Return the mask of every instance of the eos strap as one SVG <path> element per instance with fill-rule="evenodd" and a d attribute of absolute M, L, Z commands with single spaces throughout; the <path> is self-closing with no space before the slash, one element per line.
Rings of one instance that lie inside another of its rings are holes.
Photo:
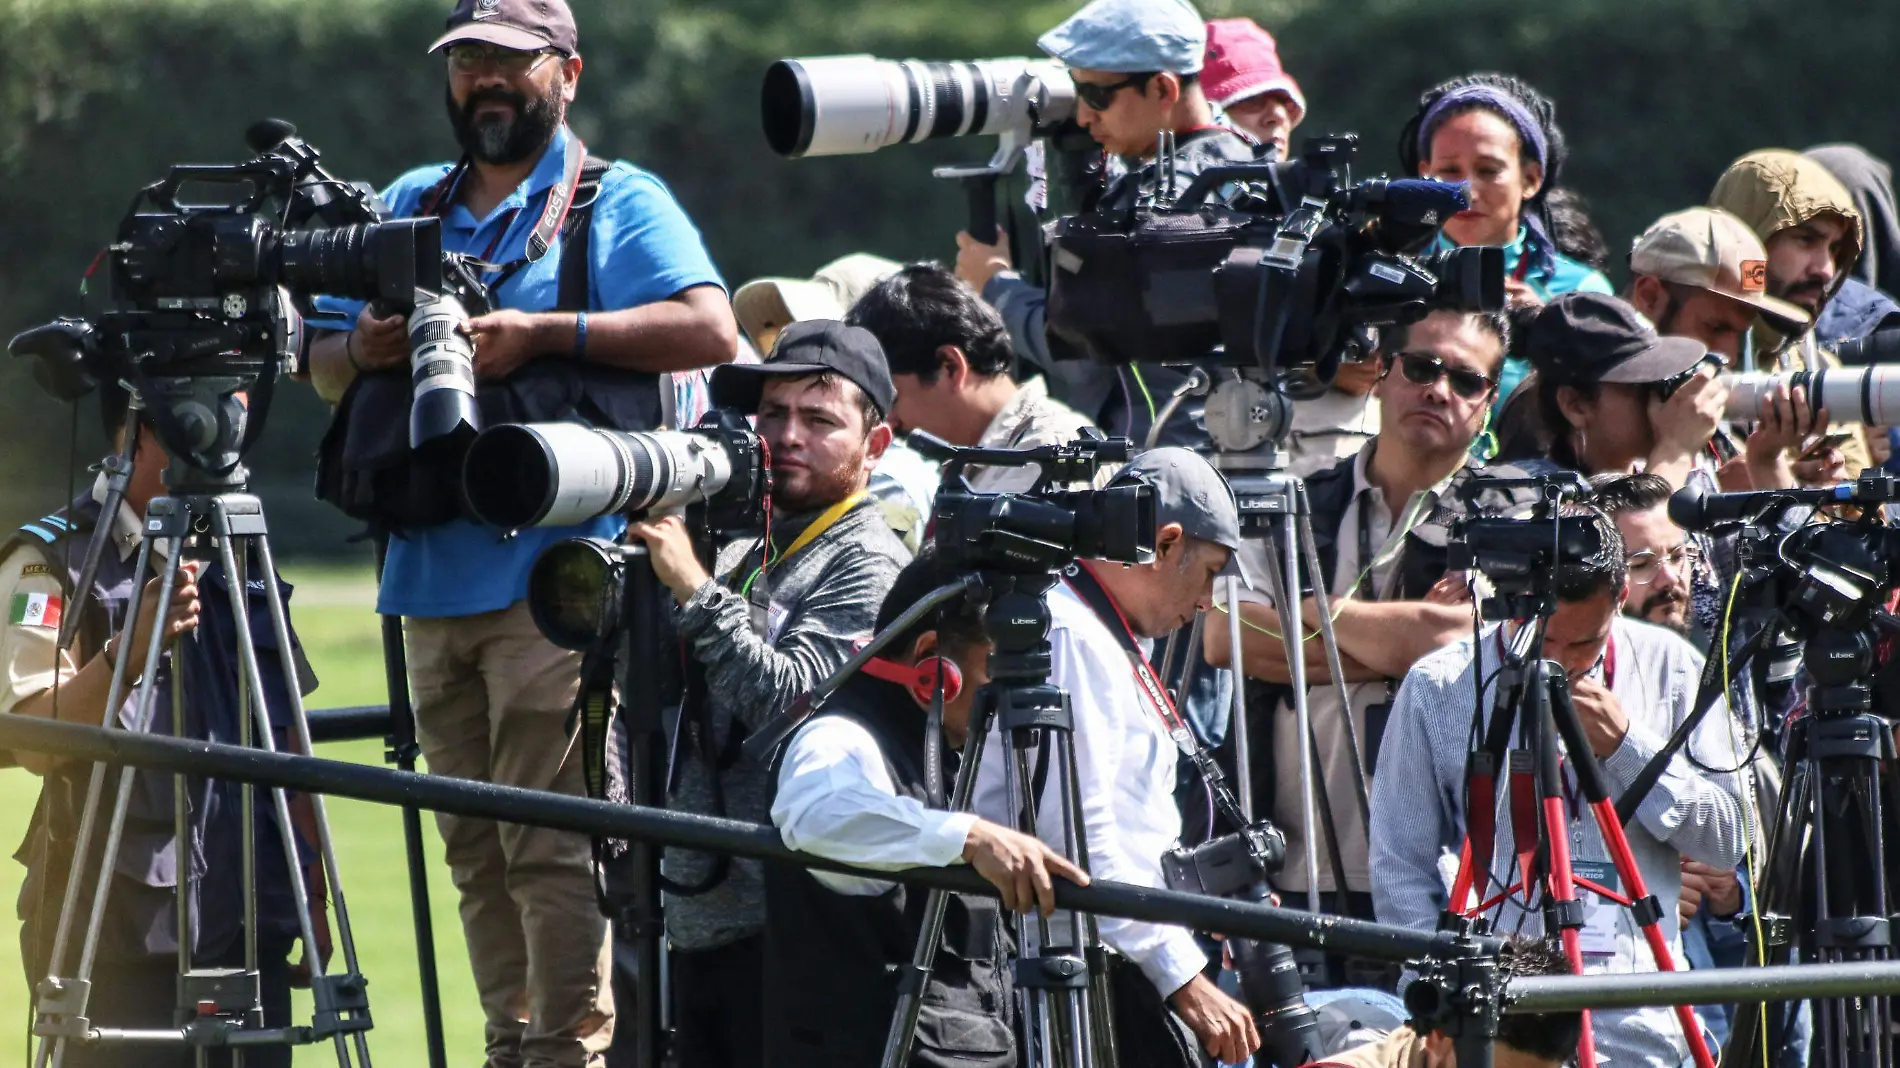
<path fill-rule="evenodd" d="M 500 275 L 487 284 L 492 292 L 516 272 L 546 255 L 577 197 L 587 156 L 584 144 L 570 131 L 565 142 L 562 179 L 549 189 L 541 214 L 525 243 L 526 256 L 505 264 L 493 265 Z M 464 156 L 438 183 L 423 195 L 420 204 L 422 215 L 439 216 L 452 204 L 471 165 L 470 157 Z M 513 223 L 512 215 L 500 229 L 503 235 Z"/>
<path fill-rule="evenodd" d="M 1128 659 L 1133 673 L 1150 706 L 1161 720 L 1167 733 L 1184 756 L 1194 764 L 1211 799 L 1236 828 L 1245 828 L 1251 824 L 1226 781 L 1224 774 L 1181 715 L 1148 661 L 1124 616 L 1112 597 L 1096 578 L 1088 564 L 1079 562 L 1064 571 L 1064 580 L 1095 612 L 1115 637 Z"/>

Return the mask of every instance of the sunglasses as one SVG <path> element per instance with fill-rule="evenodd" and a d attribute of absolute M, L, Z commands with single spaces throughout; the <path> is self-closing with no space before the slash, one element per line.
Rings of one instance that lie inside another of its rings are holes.
<path fill-rule="evenodd" d="M 1431 386 L 1442 378 L 1446 379 L 1452 392 L 1463 399 L 1477 399 L 1490 393 L 1497 385 L 1493 379 L 1477 372 L 1448 366 L 1436 355 L 1429 353 L 1402 353 L 1387 359 L 1386 374 L 1395 363 L 1407 381 L 1420 386 Z"/>
<path fill-rule="evenodd" d="M 1141 88 L 1155 75 L 1150 72 L 1132 74 L 1120 81 L 1109 83 L 1093 83 L 1077 80 L 1073 83 L 1077 100 L 1094 110 L 1101 111 L 1110 107 L 1116 94 L 1124 88 Z"/>
<path fill-rule="evenodd" d="M 492 65 L 511 75 L 523 74 L 533 69 L 549 56 L 557 53 L 552 49 L 525 51 L 478 43 L 458 43 L 445 50 L 451 69 L 460 72 L 473 72 L 484 69 Z"/>

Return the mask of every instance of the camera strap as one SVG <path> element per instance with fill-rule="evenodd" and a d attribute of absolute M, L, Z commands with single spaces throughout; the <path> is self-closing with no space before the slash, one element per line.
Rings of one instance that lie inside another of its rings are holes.
<path fill-rule="evenodd" d="M 1147 703 L 1161 720 L 1165 731 L 1183 755 L 1193 763 L 1212 801 L 1237 829 L 1251 826 L 1218 765 L 1183 718 L 1143 652 L 1126 619 L 1111 595 L 1100 583 L 1087 563 L 1078 561 L 1064 571 L 1064 581 L 1094 611 L 1121 646 Z"/>
<path fill-rule="evenodd" d="M 513 225 L 517 209 L 511 209 L 498 228 L 496 235 L 480 259 L 496 276 L 484 284 L 491 293 L 497 290 L 517 272 L 545 256 L 572 209 L 580 198 L 583 174 L 588 159 L 584 143 L 570 131 L 565 142 L 561 180 L 549 188 L 540 216 L 525 240 L 525 256 L 502 264 L 489 262 L 495 250 Z M 471 166 L 471 159 L 465 155 L 436 185 L 422 195 L 420 205 L 422 215 L 440 217 L 452 205 Z"/>

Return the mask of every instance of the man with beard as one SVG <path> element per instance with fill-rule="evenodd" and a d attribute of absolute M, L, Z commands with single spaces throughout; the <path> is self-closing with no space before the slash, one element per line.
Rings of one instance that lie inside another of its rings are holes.
<path fill-rule="evenodd" d="M 582 70 L 573 18 L 563 0 L 460 0 L 431 49 L 447 58 L 447 107 L 462 159 L 409 171 L 382 193 L 395 216 L 439 216 L 444 247 L 492 264 L 482 277 L 499 309 L 468 321 L 484 424 L 579 419 L 624 430 L 651 429 L 661 422 L 672 394 L 668 372 L 727 362 L 738 338 L 725 292 L 696 230 L 659 179 L 626 163 L 592 160 L 564 121 Z M 409 451 L 410 347 L 406 317 L 383 308 L 330 301 L 337 332 L 313 344 L 307 374 L 320 394 L 339 406 L 320 464 L 319 492 L 351 514 L 391 533 L 377 611 L 403 617 L 419 739 L 431 773 L 578 794 L 585 790 L 580 759 L 563 727 L 579 685 L 579 654 L 554 647 L 535 628 L 524 599 L 529 571 L 542 548 L 566 536 L 616 536 L 620 520 L 524 530 L 511 538 L 461 517 L 454 469 Z M 596 906 L 588 840 L 578 834 L 444 815 L 439 817 L 486 1023 L 486 1063 L 492 1067 L 595 1064 L 613 1036 L 607 925 Z"/>
<path fill-rule="evenodd" d="M 1671 492 L 1668 483 L 1657 475 L 1640 473 L 1632 475 L 1600 475 L 1592 479 L 1596 502 L 1614 520 L 1623 539 L 1630 591 L 1622 613 L 1667 628 L 1688 638 L 1692 628 L 1689 597 L 1692 577 L 1703 555 L 1687 533 L 1670 521 L 1665 510 Z"/>
<path fill-rule="evenodd" d="M 680 810 L 758 823 L 768 821 L 772 782 L 766 769 L 739 757 L 743 740 L 844 663 L 860 639 L 869 637 L 881 602 L 908 556 L 867 491 L 870 474 L 893 437 L 885 421 L 895 396 L 882 351 L 868 331 L 834 321 L 810 320 L 785 327 L 765 363 L 721 366 L 710 380 L 714 405 L 753 413 L 772 462 L 773 492 L 766 538 L 727 546 L 710 574 L 695 556 L 685 523 L 678 515 L 636 523 L 628 531 L 647 545 L 656 575 L 678 600 L 677 628 L 704 679 L 704 694 L 681 712 L 679 771 L 668 805 Z M 663 904 L 669 942 L 678 1064 L 745 1068 L 762 1063 L 764 880 L 759 862 L 668 849 L 663 868 L 672 887 Z"/>

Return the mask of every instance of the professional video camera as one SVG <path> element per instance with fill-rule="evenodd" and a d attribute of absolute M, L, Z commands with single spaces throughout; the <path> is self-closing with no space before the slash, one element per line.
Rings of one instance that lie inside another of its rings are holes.
<path fill-rule="evenodd" d="M 1447 544 L 1448 570 L 1481 572 L 1496 591 L 1481 604 L 1481 617 L 1488 620 L 1529 620 L 1548 613 L 1554 608 L 1558 577 L 1564 567 L 1582 564 L 1606 551 L 1595 520 L 1586 514 L 1562 514 L 1561 503 L 1588 496 L 1589 486 L 1580 476 L 1565 472 L 1526 478 L 1482 478 L 1469 480 L 1458 490 L 1469 511 L 1452 523 Z M 1536 496 L 1531 513 L 1524 515 L 1519 490 L 1532 490 Z"/>
<path fill-rule="evenodd" d="M 1074 216 L 1059 221 L 1053 236 L 1048 328 L 1098 361 L 1215 365 L 1258 370 L 1271 380 L 1301 371 L 1329 381 L 1340 360 L 1364 358 L 1377 346 L 1377 328 L 1416 321 L 1435 308 L 1491 312 L 1505 306 L 1502 249 L 1475 246 L 1455 248 L 1424 258 L 1410 255 L 1431 240 L 1446 219 L 1469 205 L 1464 186 L 1419 179 L 1374 179 L 1354 185 L 1349 172 L 1356 135 L 1308 139 L 1300 160 L 1218 166 L 1202 172 L 1178 195 L 1165 183 L 1153 205 Z M 1225 204 L 1208 199 L 1218 189 L 1238 183 Z"/>
<path fill-rule="evenodd" d="M 255 123 L 245 136 L 257 157 L 241 164 L 173 166 L 165 178 L 141 189 L 105 253 L 110 305 L 95 317 L 58 319 L 12 338 L 10 352 L 39 358 L 33 373 L 43 388 L 61 400 L 76 400 L 106 381 L 135 391 L 168 453 L 192 469 L 229 477 L 248 443 L 247 428 L 262 425 L 271 387 L 279 376 L 295 369 L 306 350 L 301 311 L 314 294 L 373 300 L 410 311 L 416 398 L 411 423 L 412 445 L 474 431 L 472 348 L 458 328 L 472 303 L 485 312 L 485 296 L 468 262 L 442 254 L 438 219 L 392 220 L 372 190 L 336 179 L 321 167 L 319 154 L 280 119 Z M 215 204 L 189 198 L 216 195 Z M 235 397 L 248 391 L 248 408 Z"/>
<path fill-rule="evenodd" d="M 1152 558 L 1156 515 L 1152 488 L 1141 482 L 1084 490 L 1058 490 L 1053 485 L 1092 480 L 1101 463 L 1127 462 L 1131 447 L 1127 439 L 1109 439 L 1093 428 L 1083 428 L 1083 437 L 1073 443 L 1015 450 L 954 447 L 924 432 L 912 432 L 909 444 L 927 458 L 944 463 L 933 519 L 936 549 L 947 571 L 994 569 L 1028 573 L 1052 570 L 1080 557 L 1138 564 Z M 962 474 L 968 466 L 1037 466 L 1040 476 L 1030 488 L 1020 493 L 981 494 L 970 491 Z"/>

